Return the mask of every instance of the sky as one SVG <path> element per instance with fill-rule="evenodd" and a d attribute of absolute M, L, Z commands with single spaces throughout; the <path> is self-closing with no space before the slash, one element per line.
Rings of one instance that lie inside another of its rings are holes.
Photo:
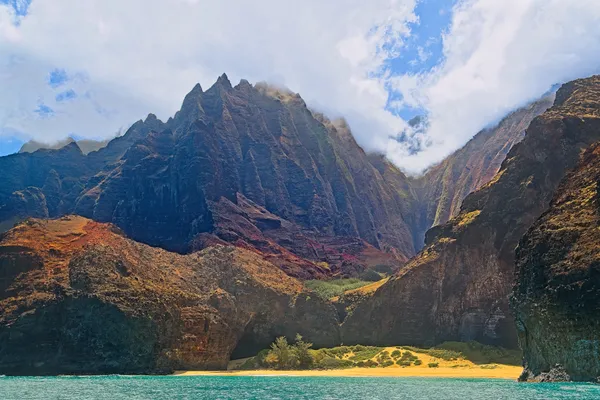
<path fill-rule="evenodd" d="M 242 77 L 254 83 L 264 81 L 299 92 L 309 106 L 334 118 L 345 117 L 359 144 L 369 151 L 381 152 L 407 173 L 418 174 L 459 148 L 482 129 L 498 122 L 505 114 L 540 97 L 555 84 L 600 73 L 600 0 L 327 0 L 251 0 L 0 0 L 0 155 L 13 153 L 28 139 L 50 143 L 69 136 L 98 139 L 112 137 L 126 130 L 134 122 L 152 112 L 165 121 L 178 110 L 184 97 L 198 81 L 206 90 L 224 71 L 235 85 Z M 412 129 L 406 122 L 418 115 L 428 116 L 426 129 Z"/>

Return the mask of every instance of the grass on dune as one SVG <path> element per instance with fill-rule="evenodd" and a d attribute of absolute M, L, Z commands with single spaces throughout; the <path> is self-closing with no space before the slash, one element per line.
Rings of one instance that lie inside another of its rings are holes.
<path fill-rule="evenodd" d="M 306 342 L 298 335 L 295 343 L 288 343 L 285 337 L 278 338 L 271 348 L 263 350 L 256 356 L 246 360 L 237 369 L 301 369 L 299 370 L 362 368 L 405 368 L 409 367 L 426 368 L 464 368 L 495 369 L 503 367 L 498 364 L 520 366 L 521 355 L 518 351 L 488 346 L 475 342 L 460 343 L 456 342 L 445 342 L 434 348 L 425 349 L 408 346 L 386 347 L 365 346 L 361 345 L 347 346 L 340 346 L 332 348 L 312 349 L 312 344 Z"/>
<path fill-rule="evenodd" d="M 408 346 L 404 346 L 403 348 L 424 353 L 436 358 L 448 361 L 458 360 L 463 358 L 471 361 L 477 364 L 484 364 L 497 363 L 511 365 L 521 365 L 522 355 L 520 351 L 485 345 L 474 341 L 469 342 L 445 342 L 433 348 L 427 349 L 420 349 Z"/>

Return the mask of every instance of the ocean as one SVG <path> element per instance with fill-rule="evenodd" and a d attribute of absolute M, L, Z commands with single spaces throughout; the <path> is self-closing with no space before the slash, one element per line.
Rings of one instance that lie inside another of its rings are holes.
<path fill-rule="evenodd" d="M 600 385 L 565 383 L 548 383 L 540 384 L 522 383 L 506 380 L 427 378 L 384 378 L 264 377 L 166 376 L 99 376 L 89 377 L 0 377 L 0 399 L 5 400 L 53 399 L 70 400 L 105 399 L 109 400 L 128 399 L 195 399 L 218 400 L 241 399 L 272 400 L 373 400 L 408 399 L 412 400 L 429 399 L 447 400 L 492 399 L 528 400 L 547 399 L 600 399 Z"/>

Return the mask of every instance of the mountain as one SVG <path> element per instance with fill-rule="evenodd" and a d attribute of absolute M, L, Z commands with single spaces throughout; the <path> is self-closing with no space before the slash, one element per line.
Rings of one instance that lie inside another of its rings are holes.
<path fill-rule="evenodd" d="M 258 252 L 289 274 L 304 279 L 355 276 L 365 269 L 382 264 L 398 268 L 423 247 L 425 230 L 451 216 L 466 194 L 483 184 L 499 166 L 499 159 L 521 136 L 525 125 L 549 104 L 546 98 L 510 115 L 495 128 L 482 131 L 462 149 L 418 179 L 407 177 L 381 155 L 366 154 L 357 144 L 344 120 L 332 121 L 307 107 L 299 95 L 261 83 L 253 86 L 243 80 L 234 88 L 224 74 L 206 93 L 199 84 L 185 97 L 180 111 L 165 123 L 152 114 L 134 124 L 126 133 L 94 151 L 82 151 L 82 142 L 71 141 L 57 149 L 24 148 L 22 153 L 0 158 L 0 228 L 7 229 L 27 216 L 52 218 L 73 213 L 117 225 L 132 239 L 182 253 L 192 252 L 214 244 L 230 243 Z"/>
<path fill-rule="evenodd" d="M 516 318 L 520 344 L 523 349 L 525 370 L 521 380 L 571 380 L 596 382 L 600 374 L 600 355 L 597 345 L 600 341 L 600 255 L 598 248 L 600 241 L 600 208 L 598 186 L 600 179 L 600 144 L 597 143 L 585 153 L 576 169 L 564 178 L 549 208 L 535 223 L 521 240 L 516 253 L 517 281 L 513 294 L 512 303 Z M 597 127 L 600 113 L 596 112 L 586 117 L 587 123 L 595 122 Z"/>
<path fill-rule="evenodd" d="M 180 111 L 165 123 L 151 114 L 143 121 L 138 121 L 124 135 L 109 142 L 105 147 L 85 155 L 77 143 L 71 143 L 57 150 L 42 150 L 0 158 L 0 206 L 9 209 L 8 203 L 15 192 L 35 187 L 44 195 L 37 198 L 39 209 L 47 208 L 50 218 L 73 213 L 119 226 L 131 239 L 181 253 L 189 253 L 217 243 L 231 243 L 263 254 L 291 275 L 305 279 L 329 276 L 351 276 L 377 263 L 398 267 L 416 252 L 410 226 L 409 194 L 397 191 L 409 179 L 388 163 L 383 173 L 392 173 L 396 188 L 389 185 L 364 151 L 358 146 L 344 121 L 332 121 L 309 109 L 299 95 L 262 84 L 253 86 L 244 80 L 234 88 L 225 74 L 206 92 L 198 85 L 185 97 Z"/>
<path fill-rule="evenodd" d="M 49 145 L 33 140 L 31 140 L 23 144 L 18 153 L 32 153 L 38 150 L 43 149 L 59 149 L 71 143 L 76 142 L 79 147 L 84 154 L 88 154 L 93 151 L 96 151 L 106 146 L 109 141 L 110 140 L 98 141 L 86 139 L 78 140 L 77 141 L 70 137 L 64 140 L 59 141 L 51 145 Z"/>
<path fill-rule="evenodd" d="M 75 216 L 68 216 L 49 221 L 29 219 L 0 237 L 0 310 L 0 374 L 17 375 L 169 373 L 175 370 L 196 369 L 225 369 L 232 353 L 238 357 L 252 355 L 269 345 L 276 336 L 301 334 L 317 346 L 329 347 L 339 344 L 339 327 L 334 307 L 305 291 L 301 282 L 284 274 L 280 269 L 253 253 L 239 248 L 218 246 L 190 255 L 180 255 L 135 242 L 124 237 L 116 227 Z"/>
<path fill-rule="evenodd" d="M 492 179 L 500 168 L 502 162 L 512 147 L 523 139 L 526 129 L 533 119 L 551 107 L 555 96 L 553 92 L 534 102 L 511 113 L 500 121 L 496 126 L 484 129 L 476 135 L 463 147 L 446 158 L 439 164 L 431 168 L 421 177 L 411 183 L 416 193 L 417 205 L 415 212 L 424 216 L 418 234 L 422 248 L 426 231 L 433 226 L 444 224 L 459 213 L 462 202 L 466 196 L 480 188 Z"/>
<path fill-rule="evenodd" d="M 533 223 L 547 208 L 562 178 L 575 166 L 582 151 L 600 138 L 600 76 L 564 84 L 557 93 L 553 107 L 534 119 L 527 129 L 524 139 L 510 150 L 499 171 L 492 180 L 464 200 L 459 214 L 447 223 L 429 230 L 426 236 L 426 247 L 391 279 L 366 300 L 362 302 L 343 324 L 342 337 L 344 343 L 381 344 L 403 343 L 418 345 L 432 345 L 445 341 L 474 341 L 514 348 L 518 345 L 514 318 L 509 308 L 508 298 L 514 284 L 515 258 L 514 250 L 522 236 Z"/>

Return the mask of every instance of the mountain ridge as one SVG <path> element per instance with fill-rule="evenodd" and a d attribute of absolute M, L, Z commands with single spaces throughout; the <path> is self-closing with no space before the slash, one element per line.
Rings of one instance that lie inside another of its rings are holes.
<path fill-rule="evenodd" d="M 196 251 L 203 244 L 229 242 L 264 254 L 295 277 L 351 276 L 381 260 L 397 269 L 423 246 L 424 232 L 436 222 L 443 221 L 431 211 L 455 208 L 474 185 L 461 184 L 459 178 L 429 179 L 435 172 L 449 169 L 441 163 L 420 181 L 408 177 L 382 156 L 365 153 L 356 142 L 344 119 L 333 121 L 308 107 L 297 93 L 263 83 L 252 85 L 243 79 L 234 87 L 224 73 L 206 92 L 198 83 L 185 97 L 180 110 L 165 123 L 152 114 L 132 125 L 125 134 L 86 154 L 73 142 L 54 152 L 49 150 L 13 157 L 16 167 L 2 157 L 6 172 L 18 167 L 23 179 L 5 185 L 5 192 L 0 191 L 0 208 L 6 212 L 13 206 L 18 220 L 28 213 L 9 202 L 10 196 L 29 187 L 39 188 L 44 196 L 31 197 L 39 204 L 29 206 L 34 216 L 46 216 L 41 210 L 48 209 L 47 217 L 76 213 L 99 221 L 115 223 L 135 240 L 181 252 Z M 486 135 L 483 145 L 462 148 L 463 157 L 445 163 L 458 170 L 481 151 L 502 152 L 518 140 L 520 127 L 544 106 L 543 100 L 526 109 L 506 118 L 512 125 L 479 133 L 474 140 Z M 256 209 L 271 215 L 270 222 L 279 219 L 277 228 L 256 225 L 257 219 L 250 216 Z M 494 160 L 480 162 L 483 172 L 499 168 Z M 487 149 L 484 145 L 499 133 L 505 133 Z M 8 215 L 2 226 L 10 226 L 15 216 Z M 451 198 L 442 193 L 455 191 L 459 193 Z M 161 209 L 162 217 L 152 212 L 154 208 Z"/>

